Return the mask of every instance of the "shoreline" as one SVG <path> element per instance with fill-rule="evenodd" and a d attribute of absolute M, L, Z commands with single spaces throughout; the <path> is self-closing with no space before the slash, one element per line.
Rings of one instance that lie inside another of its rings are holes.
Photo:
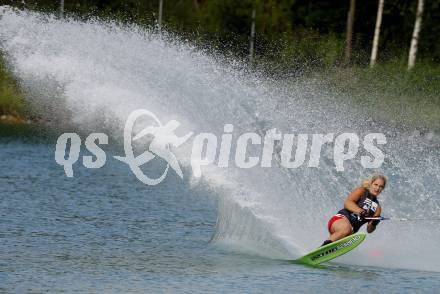
<path fill-rule="evenodd" d="M 20 125 L 28 124 L 32 124 L 34 122 L 31 120 L 18 115 L 8 114 L 3 114 L 1 115 L 0 116 L 0 124 Z"/>

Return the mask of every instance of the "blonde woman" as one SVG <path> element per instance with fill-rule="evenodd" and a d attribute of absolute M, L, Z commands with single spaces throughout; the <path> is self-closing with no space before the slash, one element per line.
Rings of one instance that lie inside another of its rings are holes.
<path fill-rule="evenodd" d="M 364 219 L 366 217 L 379 217 L 381 213 L 381 208 L 377 196 L 384 190 L 386 183 L 386 178 L 382 175 L 375 175 L 362 182 L 361 186 L 357 188 L 349 194 L 344 203 L 344 208 L 331 218 L 328 223 L 328 230 L 330 234 L 328 238 L 321 246 L 323 246 L 357 232 L 361 226 L 368 222 L 367 229 L 367 233 L 372 233 L 380 221 L 376 220 L 369 221 Z"/>

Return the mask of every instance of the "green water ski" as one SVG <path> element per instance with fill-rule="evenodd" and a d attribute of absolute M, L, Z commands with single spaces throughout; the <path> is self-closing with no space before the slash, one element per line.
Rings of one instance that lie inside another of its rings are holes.
<path fill-rule="evenodd" d="M 318 248 L 298 259 L 295 261 L 297 262 L 309 265 L 318 265 L 324 262 L 326 262 L 342 255 L 352 250 L 362 243 L 366 236 L 366 232 L 359 232 L 339 240 Z"/>

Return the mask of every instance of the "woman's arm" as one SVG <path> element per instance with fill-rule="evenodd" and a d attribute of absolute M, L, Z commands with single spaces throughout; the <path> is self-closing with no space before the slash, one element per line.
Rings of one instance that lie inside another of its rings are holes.
<path fill-rule="evenodd" d="M 359 187 L 349 194 L 347 198 L 344 203 L 344 208 L 354 213 L 358 213 L 359 214 L 363 212 L 364 210 L 357 205 L 357 203 L 362 196 L 363 196 L 365 192 L 365 188 Z"/>
<path fill-rule="evenodd" d="M 368 222 L 367 228 L 367 232 L 370 233 L 374 232 L 375 228 L 376 230 L 376 225 L 373 224 L 374 220 L 370 220 L 372 221 Z M 379 217 L 381 214 L 381 208 L 379 205 L 378 208 L 377 208 L 375 213 L 374 213 L 373 217 Z"/>

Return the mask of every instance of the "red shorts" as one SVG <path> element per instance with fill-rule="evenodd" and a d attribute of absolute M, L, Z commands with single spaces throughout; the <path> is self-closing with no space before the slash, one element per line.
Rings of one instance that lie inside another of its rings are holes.
<path fill-rule="evenodd" d="M 330 234 L 330 230 L 334 222 L 341 219 L 346 218 L 344 215 L 340 214 L 337 214 L 332 217 L 331 218 L 328 222 L 328 230 Z"/>

